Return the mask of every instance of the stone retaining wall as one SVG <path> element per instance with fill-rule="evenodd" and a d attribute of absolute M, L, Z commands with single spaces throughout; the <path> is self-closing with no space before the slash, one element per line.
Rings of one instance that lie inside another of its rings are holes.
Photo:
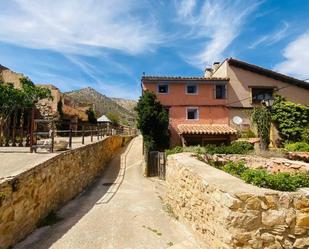
<path fill-rule="evenodd" d="M 15 177 L 0 184 L 0 249 L 5 249 L 22 239 L 36 228 L 37 224 L 52 211 L 59 209 L 65 203 L 77 195 L 101 173 L 107 163 L 112 157 L 116 150 L 131 140 L 131 137 L 112 136 L 101 141 L 72 150 L 64 152 L 46 161 Z"/>
<path fill-rule="evenodd" d="M 309 174 L 309 163 L 304 162 L 300 161 L 291 160 L 284 158 L 274 158 L 276 157 L 267 158 L 255 155 L 248 155 L 226 154 L 217 154 L 211 155 L 207 154 L 205 160 L 211 160 L 219 164 L 225 164 L 229 161 L 244 161 L 246 166 L 251 168 L 258 169 L 264 169 L 272 173 L 283 172 L 292 173 L 296 173 L 300 172 Z"/>
<path fill-rule="evenodd" d="M 167 170 L 166 174 L 167 188 L 166 202 L 177 216 L 199 233 L 210 248 L 224 248 L 228 249 L 233 248 L 277 249 L 288 248 L 309 248 L 309 199 L 305 192 L 281 192 L 259 188 L 245 183 L 239 179 L 197 160 L 187 153 L 183 153 L 169 156 L 167 162 Z"/>

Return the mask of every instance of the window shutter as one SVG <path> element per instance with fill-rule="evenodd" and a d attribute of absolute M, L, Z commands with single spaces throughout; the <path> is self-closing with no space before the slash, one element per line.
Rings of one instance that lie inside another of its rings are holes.
<path fill-rule="evenodd" d="M 213 87 L 213 96 L 215 100 L 216 98 L 216 84 L 214 84 Z"/>
<path fill-rule="evenodd" d="M 224 94 L 225 97 L 223 98 L 227 99 L 229 97 L 227 95 L 228 91 L 227 93 L 228 89 L 228 85 L 226 83 L 224 88 L 224 92 L 225 96 Z"/>

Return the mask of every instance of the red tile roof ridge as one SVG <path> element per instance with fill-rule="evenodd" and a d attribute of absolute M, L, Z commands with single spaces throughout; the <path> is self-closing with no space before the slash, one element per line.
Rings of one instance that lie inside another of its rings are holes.
<path fill-rule="evenodd" d="M 194 76 L 154 76 L 148 75 L 150 76 L 142 76 L 142 80 L 207 80 L 211 81 L 216 80 L 229 80 L 229 78 L 211 77 L 206 77 L 200 76 L 202 77 Z"/>

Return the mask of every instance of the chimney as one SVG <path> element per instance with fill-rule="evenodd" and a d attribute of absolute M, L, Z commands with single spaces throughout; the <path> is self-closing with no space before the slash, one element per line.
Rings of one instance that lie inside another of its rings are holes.
<path fill-rule="evenodd" d="M 212 69 L 214 73 L 219 67 L 220 65 L 220 62 L 214 62 L 213 65 Z"/>
<path fill-rule="evenodd" d="M 213 77 L 212 76 L 212 72 L 213 72 L 212 68 L 206 68 L 204 73 L 204 77 L 207 78 Z"/>

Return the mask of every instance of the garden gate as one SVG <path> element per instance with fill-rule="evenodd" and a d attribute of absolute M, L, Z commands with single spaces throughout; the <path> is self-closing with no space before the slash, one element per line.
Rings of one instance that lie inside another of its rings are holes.
<path fill-rule="evenodd" d="M 166 162 L 166 157 L 164 152 L 155 151 L 151 151 L 148 153 L 147 168 L 147 176 L 158 176 L 160 180 L 165 180 Z"/>

